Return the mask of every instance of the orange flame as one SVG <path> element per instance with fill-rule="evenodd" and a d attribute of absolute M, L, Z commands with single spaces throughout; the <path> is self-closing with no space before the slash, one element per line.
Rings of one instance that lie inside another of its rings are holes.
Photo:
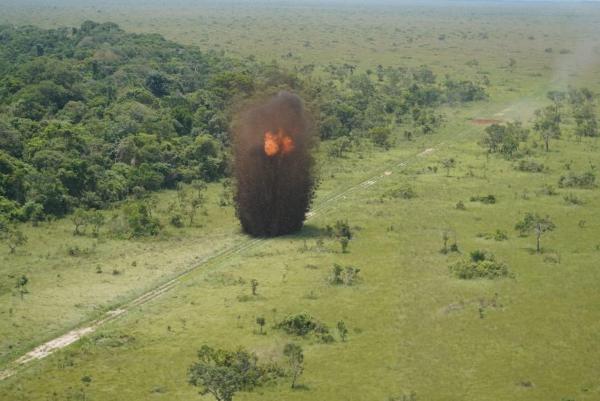
<path fill-rule="evenodd" d="M 291 153 L 294 149 L 294 142 L 292 138 L 288 135 L 280 128 L 277 132 L 277 135 L 270 131 L 265 132 L 264 137 L 264 151 L 267 156 L 272 157 L 280 153 L 285 155 Z"/>

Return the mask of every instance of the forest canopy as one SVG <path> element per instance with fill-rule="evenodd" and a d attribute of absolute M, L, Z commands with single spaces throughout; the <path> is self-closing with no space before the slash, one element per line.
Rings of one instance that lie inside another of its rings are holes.
<path fill-rule="evenodd" d="M 251 58 L 235 60 L 220 53 L 177 44 L 155 34 L 137 34 L 124 32 L 116 24 L 87 21 L 77 28 L 41 29 L 34 27 L 0 26 L 0 220 L 43 220 L 50 216 L 63 216 L 76 208 L 95 209 L 105 208 L 139 190 L 150 191 L 174 187 L 180 182 L 219 180 L 229 174 L 229 127 L 233 106 L 240 100 L 264 91 L 287 89 L 300 93 L 313 113 L 322 140 L 331 140 L 367 138 L 370 132 L 380 133 L 408 124 L 424 135 L 432 132 L 443 120 L 434 108 L 441 104 L 486 99 L 484 87 L 477 82 L 454 80 L 447 76 L 442 83 L 427 66 L 412 70 L 401 67 L 378 67 L 376 71 L 357 72 L 351 65 L 329 65 L 319 75 L 309 66 L 290 72 L 277 65 L 260 63 Z M 388 138 L 373 137 L 374 142 L 388 148 Z"/>

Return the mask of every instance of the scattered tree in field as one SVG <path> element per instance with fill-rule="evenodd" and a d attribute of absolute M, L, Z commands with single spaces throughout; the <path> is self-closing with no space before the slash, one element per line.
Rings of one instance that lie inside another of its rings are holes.
<path fill-rule="evenodd" d="M 352 238 L 353 234 L 347 221 L 345 220 L 338 220 L 336 223 L 334 229 L 330 226 L 327 227 L 327 231 L 330 236 L 335 236 L 340 243 L 343 253 L 346 253 L 349 242 Z"/>
<path fill-rule="evenodd" d="M 536 252 L 541 252 L 541 248 L 540 243 L 541 238 L 544 233 L 552 231 L 555 229 L 555 225 L 548 216 L 542 217 L 537 214 L 531 213 L 527 213 L 522 220 L 515 225 L 515 229 L 519 231 L 521 235 L 525 235 L 529 233 L 534 233 L 536 237 Z"/>
<path fill-rule="evenodd" d="M 480 250 L 476 250 L 472 252 L 471 251 L 469 259 L 461 260 L 449 266 L 450 272 L 459 279 L 467 280 L 476 279 L 498 279 L 513 276 L 506 264 L 496 260 L 493 254 Z"/>
<path fill-rule="evenodd" d="M 440 252 L 444 254 L 448 253 L 448 242 L 450 238 L 448 230 L 443 230 L 442 234 L 442 238 L 443 246 Z"/>
<path fill-rule="evenodd" d="M 271 377 L 274 372 L 270 369 L 258 366 L 258 357 L 242 349 L 232 351 L 214 348 L 204 345 L 198 352 L 198 361 L 189 368 L 188 375 L 188 382 L 192 385 L 198 387 L 201 395 L 211 394 L 218 401 L 231 401 L 236 393 L 244 391 L 251 391 L 256 387 L 261 385 Z"/>
<path fill-rule="evenodd" d="M 20 230 L 16 226 L 8 224 L 0 228 L 0 239 L 6 242 L 11 254 L 15 253 L 17 248 L 26 244 L 28 240 L 27 236 Z"/>
<path fill-rule="evenodd" d="M 510 159 L 516 154 L 519 149 L 520 143 L 526 141 L 528 136 L 528 131 L 524 128 L 520 122 L 510 122 L 505 125 L 495 124 L 486 127 L 485 131 L 485 135 L 482 141 L 482 145 L 487 147 L 489 153 L 501 153 L 505 158 Z"/>
<path fill-rule="evenodd" d="M 189 226 L 194 226 L 195 218 L 199 210 L 205 205 L 206 201 L 205 193 L 207 186 L 203 181 L 195 180 L 188 189 L 182 185 L 179 185 L 177 193 L 180 209 L 188 218 Z"/>
<path fill-rule="evenodd" d="M 338 285 L 351 286 L 356 283 L 359 279 L 359 275 L 360 269 L 350 266 L 346 266 L 345 268 L 338 264 L 334 264 L 331 270 L 331 272 L 328 278 L 329 283 L 333 285 Z"/>
<path fill-rule="evenodd" d="M 71 216 L 71 220 L 74 225 L 74 230 L 73 235 L 81 235 L 85 234 L 85 228 L 88 222 L 88 215 L 86 211 L 82 209 L 76 209 Z"/>
<path fill-rule="evenodd" d="M 71 216 L 71 220 L 74 225 L 74 230 L 73 235 L 84 235 L 86 230 L 87 225 L 92 227 L 92 236 L 98 236 L 100 228 L 104 225 L 105 221 L 105 217 L 100 211 L 94 210 L 85 210 L 80 208 L 75 210 Z"/>
<path fill-rule="evenodd" d="M 346 152 L 350 150 L 352 143 L 350 139 L 346 136 L 342 136 L 335 139 L 329 141 L 329 145 L 327 149 L 327 154 L 331 157 L 342 158 Z"/>
<path fill-rule="evenodd" d="M 251 285 L 252 295 L 255 296 L 257 295 L 257 289 L 259 285 L 259 283 L 256 279 L 252 279 L 250 283 Z"/>
<path fill-rule="evenodd" d="M 339 239 L 342 251 L 342 253 L 347 253 L 348 243 L 349 245 L 349 239 L 346 237 L 340 237 Z"/>
<path fill-rule="evenodd" d="M 275 325 L 276 329 L 282 330 L 288 334 L 298 336 L 304 337 L 312 333 L 316 338 L 325 343 L 330 343 L 335 341 L 329 330 L 328 326 L 310 315 L 306 313 L 297 313 L 299 314 L 289 315 L 280 322 Z"/>
<path fill-rule="evenodd" d="M 23 299 L 25 294 L 29 292 L 27 288 L 27 283 L 28 285 L 29 279 L 24 275 L 23 275 L 17 279 L 16 287 L 18 292 L 19 292 L 21 299 Z"/>
<path fill-rule="evenodd" d="M 576 124 L 575 131 L 575 135 L 580 139 L 583 137 L 597 137 L 599 133 L 598 126 L 598 122 L 595 109 L 595 105 L 591 102 L 586 102 L 574 107 L 573 115 Z"/>
<path fill-rule="evenodd" d="M 456 167 L 456 160 L 453 158 L 449 158 L 447 159 L 443 159 L 441 162 L 442 166 L 446 169 L 447 173 L 446 176 L 449 177 L 450 175 L 450 170 Z"/>
<path fill-rule="evenodd" d="M 283 353 L 287 357 L 287 361 L 290 368 L 290 372 L 292 379 L 291 387 L 295 388 L 298 377 L 303 373 L 304 367 L 304 358 L 303 351 L 301 346 L 293 343 L 289 343 L 285 345 Z"/>
<path fill-rule="evenodd" d="M 129 204 L 124 208 L 124 212 L 128 227 L 128 232 L 132 237 L 153 236 L 158 235 L 160 228 L 159 220 L 152 216 L 151 209 L 151 205 L 147 202 L 134 202 Z"/>
<path fill-rule="evenodd" d="M 87 220 L 88 222 L 92 227 L 92 234 L 94 237 L 98 236 L 100 229 L 105 223 L 105 218 L 103 214 L 99 211 L 94 210 L 88 212 L 88 216 Z"/>
<path fill-rule="evenodd" d="M 344 321 L 339 321 L 336 326 L 339 334 L 342 341 L 345 342 L 347 337 L 348 331 Z"/>
<path fill-rule="evenodd" d="M 560 138 L 561 134 L 561 127 L 560 129 L 561 118 L 560 111 L 554 104 L 538 110 L 535 113 L 535 118 L 534 127 L 535 131 L 539 133 L 544 142 L 545 150 L 549 152 L 549 146 L 550 140 Z"/>
<path fill-rule="evenodd" d="M 369 130 L 369 135 L 374 144 L 387 150 L 391 147 L 391 142 L 392 132 L 390 128 L 386 127 L 377 127 Z"/>
<path fill-rule="evenodd" d="M 560 110 L 560 109 L 567 98 L 567 94 L 565 92 L 559 91 L 549 91 L 547 94 L 547 98 L 553 102 L 554 106 Z"/>
<path fill-rule="evenodd" d="M 264 317 L 260 316 L 256 318 L 256 322 L 259 326 L 259 333 L 262 334 L 263 334 L 263 328 L 266 323 L 266 319 Z"/>

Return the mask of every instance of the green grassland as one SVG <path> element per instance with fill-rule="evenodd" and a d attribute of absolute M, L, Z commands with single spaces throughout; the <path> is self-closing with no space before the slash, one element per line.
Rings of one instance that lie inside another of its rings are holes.
<path fill-rule="evenodd" d="M 77 8 L 28 12 L 11 8 L 0 19 L 46 26 L 77 24 L 96 13 L 134 31 L 159 32 L 172 39 L 208 48 L 221 47 L 230 54 L 277 60 L 292 67 L 314 62 L 320 68 L 332 61 L 355 63 L 367 68 L 378 65 L 429 65 L 439 74 L 486 74 L 490 80 L 490 99 L 467 107 L 445 107 L 446 124 L 433 135 L 406 141 L 397 131 L 394 146 L 387 152 L 365 143 L 342 158 L 328 158 L 325 143 L 318 150 L 318 170 L 321 181 L 314 203 L 315 214 L 299 234 L 261 241 L 238 253 L 202 263 L 204 259 L 251 239 L 240 233 L 232 206 L 218 206 L 221 184 L 210 184 L 205 214 L 197 227 L 168 228 L 167 204 L 177 196 L 173 190 L 157 193 L 157 214 L 167 229 L 156 239 L 134 240 L 72 235 L 73 226 L 67 218 L 35 227 L 22 225 L 30 241 L 13 255 L 0 250 L 0 310 L 0 368 L 30 349 L 114 308 L 195 266 L 173 289 L 102 327 L 78 343 L 26 367 L 0 383 L 0 400 L 185 400 L 202 399 L 186 380 L 186 372 L 202 344 L 234 349 L 240 345 L 256 353 L 261 361 L 281 363 L 283 346 L 292 340 L 303 345 L 305 352 L 305 372 L 300 378 L 301 388 L 292 390 L 287 379 L 234 397 L 245 400 L 596 400 L 600 399 L 600 269 L 600 190 L 559 188 L 557 182 L 567 168 L 580 173 L 600 164 L 598 144 L 594 139 L 575 140 L 568 119 L 561 139 L 552 141 L 550 152 L 544 152 L 537 136 L 531 135 L 526 145 L 535 160 L 548 168 L 542 174 L 516 171 L 515 162 L 490 154 L 478 144 L 485 128 L 470 121 L 477 118 L 530 121 L 534 110 L 548 103 L 545 91 L 573 84 L 599 89 L 600 80 L 593 24 L 600 16 L 600 9 L 591 5 L 545 7 L 529 5 L 512 8 L 476 5 L 472 7 L 336 8 L 281 7 L 249 8 L 212 7 L 188 9 L 95 9 Z M 334 332 L 335 343 L 291 337 L 272 327 L 287 315 L 306 311 L 332 328 L 342 319 L 350 330 L 345 342 Z M 488 250 L 508 266 L 513 276 L 495 280 L 458 280 L 447 267 L 477 249 Z M 548 214 L 556 224 L 556 230 L 542 237 L 543 253 L 536 254 L 534 236 L 521 237 L 513 226 L 527 211 Z M 361 280 L 351 287 L 329 285 L 327 279 L 334 263 L 359 267 Z M 345 254 L 337 241 L 324 234 L 326 226 L 346 218 L 355 234 Z M 21 273 L 30 277 L 29 292 L 21 299 L 12 286 Z M 443 232 L 456 242 L 460 253 L 441 254 Z M 410 200 L 386 195 L 409 184 L 417 195 Z M 471 196 L 494 194 L 498 202 L 490 205 L 470 201 Z M 453 157 L 458 165 L 447 174 L 440 162 Z M 257 334 L 256 316 L 266 317 L 265 335 Z M 500 242 L 481 234 L 505 231 L 508 238 Z M 582 201 L 582 205 L 569 204 L 564 197 L 570 193 Z M 546 184 L 556 187 L 557 195 L 547 195 L 541 190 Z M 251 279 L 259 280 L 258 296 L 251 296 Z M 506 67 L 510 57 L 517 61 L 512 71 Z M 455 208 L 461 200 L 466 210 Z"/>

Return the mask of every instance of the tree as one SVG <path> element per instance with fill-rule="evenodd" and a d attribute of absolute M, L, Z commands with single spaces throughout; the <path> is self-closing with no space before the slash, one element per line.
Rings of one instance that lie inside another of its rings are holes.
<path fill-rule="evenodd" d="M 194 180 L 191 185 L 191 190 L 179 185 L 177 194 L 181 209 L 188 217 L 190 226 L 194 225 L 195 218 L 200 208 L 205 204 L 206 200 L 204 193 L 207 187 L 203 181 L 198 180 Z"/>
<path fill-rule="evenodd" d="M 287 361 L 290 368 L 292 379 L 291 387 L 295 388 L 296 383 L 297 379 L 302 373 L 304 369 L 304 358 L 303 351 L 301 346 L 293 343 L 289 343 L 285 345 L 283 353 L 287 357 Z"/>
<path fill-rule="evenodd" d="M 151 236 L 159 235 L 160 227 L 160 223 L 157 218 L 152 217 L 150 205 L 146 202 L 137 202 L 127 205 L 124 209 L 125 217 L 126 217 L 130 233 L 132 237 Z"/>
<path fill-rule="evenodd" d="M 26 286 L 28 285 L 29 279 L 24 275 L 23 275 L 17 279 L 16 287 L 20 295 L 21 299 L 23 299 L 25 294 L 29 292 Z"/>
<path fill-rule="evenodd" d="M 369 135 L 374 144 L 387 150 L 391 147 L 391 139 L 392 133 L 390 128 L 386 127 L 376 127 L 369 130 Z"/>
<path fill-rule="evenodd" d="M 453 158 L 447 158 L 449 159 L 444 159 L 441 161 L 442 165 L 446 170 L 447 171 L 447 175 L 445 176 L 449 177 L 450 175 L 450 170 L 456 167 L 456 160 Z"/>
<path fill-rule="evenodd" d="M 585 103 L 580 105 L 575 106 L 573 114 L 576 123 L 575 132 L 576 136 L 580 139 L 583 137 L 598 137 L 598 123 L 595 110 L 594 104 L 590 102 Z"/>
<path fill-rule="evenodd" d="M 536 111 L 535 116 L 534 128 L 540 135 L 544 142 L 546 152 L 548 152 L 550 139 L 554 139 L 559 138 L 561 134 L 561 130 L 560 126 L 561 118 L 559 110 L 555 105 L 552 105 Z"/>
<path fill-rule="evenodd" d="M 339 321 L 337 324 L 337 329 L 341 339 L 342 339 L 343 342 L 345 342 L 347 337 L 348 331 L 344 321 Z"/>
<path fill-rule="evenodd" d="M 555 225 L 548 216 L 542 217 L 537 214 L 531 213 L 527 213 L 522 220 L 515 225 L 515 229 L 519 231 L 521 235 L 525 235 L 529 233 L 534 233 L 536 237 L 536 252 L 539 253 L 541 252 L 541 248 L 540 243 L 541 237 L 544 233 L 552 231 L 555 229 Z"/>
<path fill-rule="evenodd" d="M 26 244 L 28 240 L 27 236 L 21 231 L 12 225 L 7 225 L 0 229 L 0 239 L 6 242 L 11 254 L 13 254 L 16 252 L 16 248 Z"/>
<path fill-rule="evenodd" d="M 505 125 L 495 124 L 486 127 L 485 131 L 485 135 L 482 141 L 482 145 L 487 146 L 489 153 L 501 153 L 506 159 L 511 159 L 516 152 L 518 151 L 520 142 L 526 141 L 528 136 L 528 131 L 522 127 L 520 122 L 510 122 Z"/>
<path fill-rule="evenodd" d="M 444 254 L 448 253 L 448 242 L 450 238 L 450 234 L 449 230 L 443 230 L 442 232 L 442 236 L 443 246 L 440 252 Z"/>
<path fill-rule="evenodd" d="M 556 91 L 555 90 L 547 92 L 547 98 L 552 101 L 554 105 L 559 111 L 567 97 L 567 93 L 560 91 Z"/>
<path fill-rule="evenodd" d="M 258 360 L 256 356 L 247 352 L 241 348 L 235 351 L 216 349 L 204 344 L 198 352 L 198 361 L 189 368 L 188 375 L 188 382 L 192 385 L 198 387 L 201 395 L 211 394 L 218 401 L 231 401 L 236 393 L 242 391 L 251 391 L 268 379 L 269 370 L 258 366 Z"/>
<path fill-rule="evenodd" d="M 259 326 L 260 328 L 259 330 L 260 334 L 263 334 L 263 328 L 266 323 L 266 319 L 264 317 L 260 316 L 256 318 L 256 322 Z"/>
<path fill-rule="evenodd" d="M 146 85 L 151 92 L 157 97 L 161 97 L 168 94 L 168 85 L 169 81 L 167 77 L 162 74 L 158 72 L 153 72 L 147 77 L 146 81 Z"/>
<path fill-rule="evenodd" d="M 75 227 L 74 230 L 73 235 L 81 235 L 85 234 L 85 228 L 88 222 L 88 214 L 85 210 L 77 208 L 71 216 L 71 220 Z"/>
<path fill-rule="evenodd" d="M 103 214 L 99 211 L 93 210 L 95 211 L 92 211 L 88 212 L 87 221 L 92 227 L 92 235 L 96 237 L 99 233 L 101 226 L 103 226 L 105 222 L 105 218 Z"/>

